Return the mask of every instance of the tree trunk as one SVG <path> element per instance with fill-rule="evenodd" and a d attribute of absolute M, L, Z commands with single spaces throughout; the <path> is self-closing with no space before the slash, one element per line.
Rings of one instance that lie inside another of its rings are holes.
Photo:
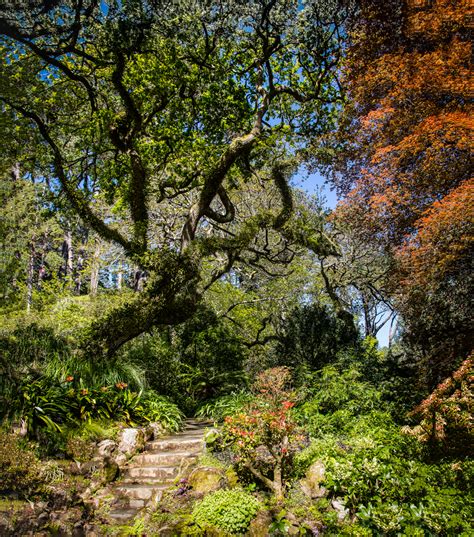
<path fill-rule="evenodd" d="M 282 478 L 282 467 L 279 461 L 274 468 L 273 489 L 276 501 L 281 503 L 284 499 L 284 492 Z"/>
<path fill-rule="evenodd" d="M 364 319 L 365 337 L 374 336 L 374 332 L 371 318 L 370 313 L 368 302 L 364 294 L 365 293 L 361 293 L 362 297 L 362 300 Z"/>
<path fill-rule="evenodd" d="M 134 282 L 133 287 L 134 291 L 139 292 L 143 291 L 146 282 L 147 276 L 147 272 L 139 268 L 136 268 L 134 272 Z"/>
<path fill-rule="evenodd" d="M 76 270 L 75 285 L 75 294 L 79 295 L 81 294 L 82 280 L 82 273 L 84 266 L 84 252 L 82 248 L 79 252 L 77 260 Z"/>
<path fill-rule="evenodd" d="M 198 269 L 192 261 L 173 252 L 161 253 L 156 267 L 150 266 L 144 267 L 150 275 L 146 286 L 142 292 L 136 294 L 136 299 L 117 308 L 94 323 L 90 330 L 88 340 L 84 342 L 83 349 L 88 355 L 111 357 L 122 345 L 155 326 L 180 324 L 191 317 L 196 310 L 201 298 L 198 291 L 199 273 Z"/>
<path fill-rule="evenodd" d="M 89 291 L 91 296 L 95 296 L 97 293 L 99 281 L 100 261 L 101 242 L 99 240 L 96 244 L 96 247 L 92 256 L 90 265 L 91 269 L 90 280 L 90 286 Z"/>
<path fill-rule="evenodd" d="M 64 263 L 64 272 L 66 283 L 67 288 L 72 291 L 73 287 L 73 273 L 74 267 L 73 263 L 74 261 L 73 250 L 72 237 L 72 233 L 70 229 L 65 232 L 63 246 L 63 251 L 62 251 L 65 262 Z"/>
<path fill-rule="evenodd" d="M 32 305 L 33 287 L 34 273 L 35 253 L 36 255 L 35 246 L 35 238 L 33 237 L 30 243 L 28 264 L 27 271 L 27 285 L 26 306 L 26 310 L 28 314 L 31 312 Z"/>

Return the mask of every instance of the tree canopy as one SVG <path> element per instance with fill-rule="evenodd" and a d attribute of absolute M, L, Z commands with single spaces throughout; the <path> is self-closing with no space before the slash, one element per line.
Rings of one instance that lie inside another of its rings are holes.
<path fill-rule="evenodd" d="M 12 133 L 5 150 L 24 173 L 40 177 L 56 197 L 61 198 L 103 239 L 120 246 L 131 260 L 149 274 L 145 293 L 95 326 L 92 339 L 100 343 L 95 349 L 111 353 L 126 341 L 154 325 L 178 323 L 191 315 L 204 291 L 250 249 L 256 257 L 284 259 L 290 244 L 301 243 L 316 249 L 333 249 L 318 229 L 301 232 L 304 213 L 292 218 L 294 204 L 288 182 L 310 137 L 330 127 L 340 95 L 338 72 L 342 48 L 341 25 L 348 13 L 343 4 L 335 0 L 308 3 L 302 8 L 297 1 L 257 1 L 247 2 L 122 2 L 103 7 L 99 2 L 55 2 L 32 9 L 28 16 L 13 7 L 3 9 L 1 46 L 3 54 L 1 95 L 5 126 Z M 19 149 L 28 139 L 28 151 Z"/>
<path fill-rule="evenodd" d="M 469 311 L 468 289 L 472 287 L 472 245 L 474 214 L 472 172 L 473 141 L 471 56 L 472 12 L 467 3 L 444 0 L 433 2 L 375 2 L 368 0 L 360 2 L 360 10 L 349 26 L 350 45 L 344 70 L 348 99 L 333 146 L 336 150 L 332 171 L 334 182 L 345 197 L 337 211 L 339 219 L 351 224 L 368 241 L 382 245 L 394 260 L 391 279 L 391 294 L 398 298 L 397 307 L 404 317 L 406 332 L 440 367 L 470 350 L 472 330 Z"/>

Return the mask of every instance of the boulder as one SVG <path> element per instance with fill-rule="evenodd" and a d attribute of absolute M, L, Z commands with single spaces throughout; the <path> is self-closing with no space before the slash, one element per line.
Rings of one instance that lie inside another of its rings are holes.
<path fill-rule="evenodd" d="M 324 464 L 320 461 L 315 461 L 308 469 L 304 478 L 300 482 L 301 488 L 304 493 L 310 498 L 315 499 L 320 498 L 326 495 L 326 489 L 320 484 L 324 481 L 325 473 L 325 468 Z"/>
<path fill-rule="evenodd" d="M 102 458 L 111 457 L 113 453 L 117 450 L 117 446 L 118 447 L 116 442 L 110 439 L 108 439 L 101 441 L 97 446 L 97 455 Z"/>
<path fill-rule="evenodd" d="M 118 477 L 120 470 L 119 471 L 119 466 L 115 460 L 108 458 L 103 462 L 105 462 L 104 469 L 103 468 L 105 482 L 108 483 L 113 481 Z"/>
<path fill-rule="evenodd" d="M 261 510 L 251 522 L 249 528 L 248 533 L 249 537 L 267 537 L 270 533 L 269 528 L 272 522 L 272 517 L 269 511 L 265 510 Z"/>
<path fill-rule="evenodd" d="M 349 515 L 349 511 L 345 506 L 343 502 L 339 499 L 334 499 L 331 503 L 332 508 L 337 512 L 337 517 L 339 522 L 341 522 L 345 520 Z"/>
<path fill-rule="evenodd" d="M 212 492 L 224 487 L 226 483 L 225 475 L 222 470 L 212 467 L 198 467 L 192 471 L 188 478 L 188 483 L 194 493 L 201 494 Z"/>
<path fill-rule="evenodd" d="M 147 440 L 151 439 L 155 440 L 162 436 L 166 434 L 166 429 L 158 422 L 152 422 L 147 426 L 146 431 Z"/>
<path fill-rule="evenodd" d="M 119 438 L 118 450 L 122 455 L 123 453 L 126 457 L 130 457 L 137 452 L 143 449 L 145 444 L 145 435 L 143 430 L 135 428 L 124 428 L 121 432 Z"/>

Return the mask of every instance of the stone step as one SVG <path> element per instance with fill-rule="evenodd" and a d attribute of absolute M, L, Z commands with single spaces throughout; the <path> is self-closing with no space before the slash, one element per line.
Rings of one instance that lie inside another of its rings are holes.
<path fill-rule="evenodd" d="M 148 451 L 134 457 L 132 461 L 133 466 L 145 465 L 168 466 L 180 466 L 183 459 L 190 460 L 195 460 L 197 457 L 197 453 L 186 451 L 172 451 L 166 452 L 152 451 Z"/>
<path fill-rule="evenodd" d="M 203 437 L 205 433 L 205 429 L 201 428 L 191 428 L 189 429 L 184 429 L 171 436 L 173 437 L 194 436 L 199 436 Z"/>
<path fill-rule="evenodd" d="M 158 501 L 161 497 L 168 486 L 163 484 L 150 485 L 138 484 L 126 484 L 121 483 L 114 488 L 122 495 L 126 496 L 130 500 L 150 500 L 154 496 Z"/>
<path fill-rule="evenodd" d="M 168 482 L 172 481 L 177 476 L 179 471 L 179 467 L 173 466 L 129 466 L 124 474 L 124 478 L 133 478 L 137 479 L 146 478 L 144 479 L 150 478 L 159 479 L 164 482 Z"/>
<path fill-rule="evenodd" d="M 132 498 L 128 500 L 128 504 L 131 509 L 141 510 L 148 502 L 148 499 L 132 499 Z"/>
<path fill-rule="evenodd" d="M 131 509 L 139 510 L 148 505 L 149 499 L 141 499 L 131 498 L 124 494 L 120 493 L 119 499 L 113 502 L 110 509 L 112 511 L 117 511 Z"/>
<path fill-rule="evenodd" d="M 204 439 L 205 429 L 214 426 L 212 422 L 200 419 L 186 419 L 182 431 L 146 443 L 145 450 L 131 459 L 128 465 L 124 470 L 120 481 L 110 485 L 108 489 L 115 499 L 109 514 L 112 523 L 123 524 L 128 523 L 142 510 L 161 501 L 164 491 L 169 488 L 179 475 L 184 463 L 192 463 L 197 459 L 205 444 Z"/>
<path fill-rule="evenodd" d="M 204 441 L 201 437 L 191 438 L 182 437 L 178 439 L 174 437 L 171 437 L 166 439 L 161 439 L 149 442 L 146 444 L 145 449 L 148 451 L 153 451 L 157 450 L 162 451 L 169 451 L 183 449 L 187 449 L 185 450 L 200 452 L 204 445 Z"/>
<path fill-rule="evenodd" d="M 203 439 L 205 431 L 201 431 L 197 430 L 198 431 L 182 431 L 171 436 L 161 437 L 156 439 L 155 441 L 161 440 L 182 439 Z"/>
<path fill-rule="evenodd" d="M 137 513 L 137 509 L 129 508 L 127 509 L 123 509 L 113 510 L 109 512 L 108 516 L 113 519 L 118 521 L 119 522 L 125 522 L 130 520 L 134 517 L 135 517 Z"/>
<path fill-rule="evenodd" d="M 171 480 L 163 480 L 163 478 L 145 477 L 123 477 L 118 484 L 121 485 L 139 485 L 160 487 L 162 485 L 166 487 L 170 486 L 174 480 L 170 481 Z"/>

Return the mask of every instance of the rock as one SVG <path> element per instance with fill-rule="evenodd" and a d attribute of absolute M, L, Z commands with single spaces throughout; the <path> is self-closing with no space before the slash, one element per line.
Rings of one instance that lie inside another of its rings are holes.
<path fill-rule="evenodd" d="M 115 461 L 119 466 L 120 467 L 124 466 L 128 460 L 127 456 L 123 453 L 119 453 L 115 458 Z"/>
<path fill-rule="evenodd" d="M 325 473 L 325 468 L 324 464 L 320 461 L 316 461 L 311 465 L 307 471 L 304 479 L 300 480 L 301 489 L 307 496 L 313 499 L 320 498 L 326 495 L 327 490 L 320 485 L 324 481 Z"/>
<path fill-rule="evenodd" d="M 147 428 L 146 432 L 147 440 L 151 439 L 155 440 L 164 435 L 166 432 L 165 428 L 158 422 L 153 422 L 148 425 Z"/>
<path fill-rule="evenodd" d="M 111 457 L 113 453 L 117 450 L 117 444 L 114 440 L 107 439 L 102 441 L 97 445 L 97 454 L 98 456 L 103 458 L 107 457 Z"/>
<path fill-rule="evenodd" d="M 193 493 L 203 494 L 215 491 L 225 486 L 226 480 L 224 473 L 219 469 L 211 467 L 198 467 L 192 471 L 188 479 L 188 483 L 192 488 Z"/>
<path fill-rule="evenodd" d="M 115 480 L 118 477 L 119 473 L 119 466 L 116 461 L 110 459 L 106 459 L 105 463 L 104 472 L 105 482 L 108 483 Z"/>
<path fill-rule="evenodd" d="M 349 510 L 347 509 L 342 501 L 338 499 L 334 499 L 333 501 L 332 499 L 331 505 L 333 508 L 337 513 L 337 517 L 340 522 L 346 519 L 349 515 Z"/>
<path fill-rule="evenodd" d="M 145 437 L 144 433 L 141 429 L 131 428 L 126 428 L 122 430 L 120 435 L 120 439 L 118 447 L 119 452 L 127 456 L 131 456 L 135 453 L 144 448 L 145 442 Z"/>
<path fill-rule="evenodd" d="M 43 524 L 49 520 L 49 513 L 45 512 L 41 512 L 37 517 L 37 521 L 42 524 Z"/>
<path fill-rule="evenodd" d="M 249 537 L 266 537 L 270 535 L 269 528 L 272 522 L 272 518 L 270 513 L 266 510 L 261 510 L 257 515 L 251 522 L 249 528 L 248 533 Z"/>
<path fill-rule="evenodd" d="M 103 466 L 103 463 L 101 459 L 89 461 L 82 463 L 78 463 L 79 473 L 79 474 L 84 476 L 92 474 L 92 473 Z"/>
<path fill-rule="evenodd" d="M 285 516 L 286 520 L 289 524 L 286 529 L 286 533 L 289 535 L 301 535 L 299 522 L 296 516 L 290 511 L 288 511 Z"/>

